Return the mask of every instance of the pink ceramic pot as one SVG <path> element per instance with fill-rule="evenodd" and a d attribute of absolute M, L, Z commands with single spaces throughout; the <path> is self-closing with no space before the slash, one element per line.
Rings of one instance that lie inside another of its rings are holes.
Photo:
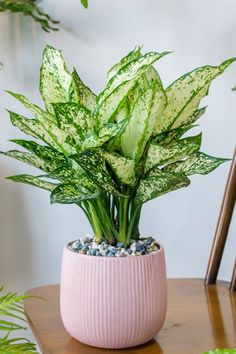
<path fill-rule="evenodd" d="M 149 341 L 159 332 L 165 319 L 167 298 L 165 263 L 164 252 L 162 247 L 156 252 L 141 256 L 115 257 L 100 257 L 78 254 L 65 246 L 63 256 L 61 282 L 61 316 L 65 327 L 71 336 L 83 343 L 102 348 L 125 348 L 140 345 Z"/>

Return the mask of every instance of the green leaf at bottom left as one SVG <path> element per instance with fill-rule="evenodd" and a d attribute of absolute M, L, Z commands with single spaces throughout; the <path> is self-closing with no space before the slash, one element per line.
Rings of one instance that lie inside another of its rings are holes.
<path fill-rule="evenodd" d="M 76 185 L 70 184 L 62 184 L 55 188 L 51 194 L 51 203 L 72 204 L 78 204 L 86 200 L 96 199 L 100 194 L 100 192 L 88 193 L 88 191 L 84 192 L 79 189 Z"/>

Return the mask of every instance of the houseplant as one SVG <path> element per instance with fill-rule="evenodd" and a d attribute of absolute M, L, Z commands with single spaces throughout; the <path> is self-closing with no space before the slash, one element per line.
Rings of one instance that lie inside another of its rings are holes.
<path fill-rule="evenodd" d="M 185 137 L 186 133 L 195 126 L 195 122 L 205 111 L 206 107 L 199 108 L 200 100 L 207 95 L 211 82 L 225 70 L 236 59 L 232 58 L 215 67 L 209 66 L 200 67 L 186 74 L 164 89 L 160 78 L 153 66 L 154 62 L 168 54 L 152 52 L 142 55 L 140 47 L 136 48 L 109 70 L 107 86 L 97 97 L 82 81 L 76 71 L 69 72 L 59 51 L 47 45 L 44 52 L 40 78 L 40 91 L 45 103 L 46 111 L 33 104 L 23 95 L 9 92 L 29 109 L 35 118 L 30 119 L 10 111 L 10 122 L 25 133 L 43 141 L 45 145 L 40 145 L 36 141 L 16 139 L 12 141 L 30 152 L 11 150 L 3 154 L 43 170 L 44 174 L 33 176 L 27 174 L 7 177 L 14 181 L 30 184 L 51 191 L 51 203 L 77 204 L 85 213 L 92 227 L 95 239 L 87 236 L 68 244 L 64 249 L 61 286 L 61 312 L 64 325 L 71 335 L 84 343 L 107 348 L 122 348 L 141 344 L 151 339 L 160 329 L 164 320 L 166 308 L 166 280 L 163 248 L 151 238 L 141 238 L 139 232 L 139 221 L 143 204 L 149 200 L 190 184 L 189 175 L 209 173 L 228 159 L 212 157 L 200 152 L 201 134 Z"/>
<path fill-rule="evenodd" d="M 11 338 L 10 333 L 27 328 L 16 322 L 25 322 L 23 307 L 22 301 L 28 296 L 24 295 L 20 295 L 17 293 L 8 292 L 0 297 L 0 330 L 2 334 L 0 337 L 0 353 L 4 354 L 13 353 L 26 353 L 37 354 L 36 349 L 36 345 L 32 343 L 28 340 L 24 338 Z M 3 290 L 3 287 L 0 287 L 0 294 Z"/>

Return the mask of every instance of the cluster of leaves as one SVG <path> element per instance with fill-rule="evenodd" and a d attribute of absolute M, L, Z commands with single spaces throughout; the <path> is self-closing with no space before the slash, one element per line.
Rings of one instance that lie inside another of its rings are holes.
<path fill-rule="evenodd" d="M 202 353 L 205 354 L 236 354 L 236 348 L 232 349 L 218 349 L 212 350 L 208 352 Z"/>
<path fill-rule="evenodd" d="M 139 46 L 108 71 L 108 82 L 104 90 L 97 96 L 84 84 L 75 70 L 70 74 L 59 50 L 47 46 L 44 51 L 40 79 L 40 91 L 45 103 L 46 111 L 28 101 L 24 95 L 8 92 L 19 100 L 30 111 L 34 118 L 30 119 L 13 112 L 9 112 L 12 124 L 27 134 L 46 143 L 42 146 L 35 141 L 18 139 L 12 141 L 28 151 L 24 152 L 16 150 L 5 152 L 7 156 L 20 160 L 44 171 L 44 175 L 34 176 L 27 174 L 9 177 L 13 181 L 26 183 L 51 191 L 51 203 L 77 204 L 83 209 L 91 224 L 98 241 L 105 239 L 112 244 L 116 240 L 129 244 L 131 238 L 139 238 L 139 222 L 142 205 L 152 199 L 190 184 L 189 176 L 196 174 L 207 174 L 227 160 L 206 155 L 200 151 L 202 134 L 185 137 L 187 132 L 195 126 L 195 122 L 205 111 L 206 107 L 199 108 L 200 100 L 208 94 L 209 87 L 213 79 L 220 75 L 236 58 L 230 59 L 217 66 L 202 66 L 182 76 L 165 89 L 157 72 L 153 66 L 154 62 L 166 56 L 168 52 L 159 53 L 150 52 L 143 55 Z"/>
<path fill-rule="evenodd" d="M 26 327 L 15 323 L 15 321 L 26 322 L 24 315 L 23 307 L 22 302 L 26 297 L 25 295 L 20 295 L 16 293 L 7 293 L 0 297 L 0 330 L 7 334 L 0 338 L 0 353 L 8 354 L 9 353 L 28 353 L 37 354 L 36 349 L 36 345 L 30 342 L 24 338 L 10 338 L 10 332 L 22 329 L 26 329 Z M 0 294 L 2 291 L 4 287 L 0 287 Z M 3 319 L 6 317 L 8 319 Z"/>
<path fill-rule="evenodd" d="M 47 32 L 53 31 L 57 31 L 59 29 L 58 28 L 54 26 L 60 23 L 60 21 L 52 19 L 51 17 L 40 8 L 38 4 L 39 0 L 0 0 L 0 12 L 2 12 L 8 10 L 12 12 L 13 13 L 21 13 L 25 15 L 30 16 L 37 22 L 41 25 L 42 29 Z M 81 0 L 81 4 L 86 8 L 88 7 L 88 0 Z"/>

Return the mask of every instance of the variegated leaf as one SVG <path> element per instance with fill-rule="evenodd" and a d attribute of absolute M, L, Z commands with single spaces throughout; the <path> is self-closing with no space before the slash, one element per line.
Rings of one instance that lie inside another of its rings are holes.
<path fill-rule="evenodd" d="M 196 110 L 190 117 L 185 119 L 184 123 L 185 124 L 180 126 L 180 127 L 182 126 L 186 126 L 191 125 L 197 121 L 195 120 L 197 120 L 205 113 L 207 106 L 205 106 L 201 108 Z"/>
<path fill-rule="evenodd" d="M 145 167 L 145 173 L 151 169 L 156 166 L 175 162 L 183 159 L 199 151 L 201 146 L 201 142 L 202 134 L 200 133 L 199 135 L 191 137 L 186 138 L 173 143 L 164 145 L 158 144 L 151 144 L 148 150 L 146 162 Z"/>
<path fill-rule="evenodd" d="M 118 107 L 121 102 L 131 89 L 134 85 L 136 80 L 156 61 L 165 55 L 169 53 L 169 52 L 158 53 L 150 52 L 135 60 L 130 63 L 120 70 L 108 83 L 104 91 L 98 96 L 97 103 L 97 109 L 95 112 L 95 117 L 97 124 L 101 125 L 114 119 L 114 114 Z"/>
<path fill-rule="evenodd" d="M 137 46 L 133 51 L 129 52 L 126 56 L 121 59 L 121 61 L 116 64 L 109 70 L 107 74 L 108 80 L 109 80 L 113 77 L 118 73 L 120 69 L 127 65 L 134 60 L 136 60 L 142 56 L 141 51 L 141 47 L 139 46 Z"/>
<path fill-rule="evenodd" d="M 67 68 L 63 58 L 60 51 L 48 45 L 43 52 L 43 59 L 40 74 L 40 91 L 45 103 L 46 108 L 50 113 L 54 114 L 53 103 L 64 102 L 76 101 L 77 99 L 75 90 L 73 87 L 73 79 Z"/>
<path fill-rule="evenodd" d="M 146 90 L 143 95 L 138 98 L 131 114 L 129 121 L 124 131 L 121 136 L 121 147 L 123 154 L 127 157 L 134 159 L 138 161 L 141 157 L 148 141 L 152 135 L 155 129 L 156 123 L 159 117 L 162 113 L 166 103 L 165 95 L 162 89 L 158 83 L 154 82 L 149 89 Z"/>
<path fill-rule="evenodd" d="M 75 88 L 76 93 L 78 102 L 89 110 L 92 111 L 95 109 L 96 105 L 96 95 L 86 86 L 84 84 L 76 71 L 74 69 L 73 73 L 72 71 L 73 85 Z"/>
<path fill-rule="evenodd" d="M 79 204 L 84 201 L 98 198 L 99 194 L 99 192 L 93 193 L 86 192 L 86 193 L 82 192 L 76 185 L 72 184 L 61 184 L 55 188 L 51 194 L 51 203 L 72 204 Z"/>
<path fill-rule="evenodd" d="M 24 152 L 15 150 L 11 150 L 3 153 L 4 155 L 15 159 L 28 164 L 32 166 L 40 169 L 46 172 L 49 172 L 56 168 L 56 164 L 52 162 L 47 162 L 42 159 L 36 155 Z"/>
<path fill-rule="evenodd" d="M 135 61 L 140 58 L 142 57 L 141 48 L 142 47 L 138 46 L 136 48 L 123 58 L 122 58 L 120 62 L 114 65 L 109 71 L 107 77 L 108 75 L 108 80 L 109 80 L 117 74 L 122 69 L 133 61 Z M 138 83 L 137 87 L 138 91 L 147 89 L 150 84 L 153 80 L 161 82 L 160 78 L 157 72 L 153 66 L 149 66 L 140 77 L 138 80 Z M 139 92 L 138 96 L 139 96 L 141 92 Z"/>
<path fill-rule="evenodd" d="M 55 120 L 55 115 L 46 112 L 38 106 L 34 104 L 33 104 L 23 95 L 11 92 L 12 91 L 5 91 L 7 92 L 14 97 L 24 105 L 32 114 L 36 119 L 43 122 L 46 120 L 56 121 Z"/>
<path fill-rule="evenodd" d="M 165 145 L 175 141 L 177 141 L 189 130 L 197 126 L 197 123 L 196 125 L 192 124 L 204 114 L 207 107 L 203 107 L 195 111 L 194 114 L 187 119 L 186 124 L 180 126 L 180 127 L 165 131 L 162 133 L 157 134 L 152 140 L 154 143 Z"/>
<path fill-rule="evenodd" d="M 163 168 L 163 170 L 167 172 L 180 173 L 185 173 L 186 175 L 201 174 L 207 174 L 211 172 L 221 164 L 227 161 L 229 161 L 229 159 L 219 158 L 210 156 L 205 154 L 201 152 L 198 153 L 193 155 L 189 157 L 184 161 L 180 161 L 172 164 L 170 164 Z"/>
<path fill-rule="evenodd" d="M 72 137 L 68 134 L 57 127 L 54 123 L 50 121 L 46 121 L 43 123 L 38 121 L 34 119 L 29 119 L 17 114 L 13 112 L 9 112 L 12 124 L 27 134 L 39 139 L 43 141 L 51 146 L 56 149 L 59 149 L 67 156 L 76 152 L 76 150 L 71 144 L 73 144 Z"/>
<path fill-rule="evenodd" d="M 127 122 L 126 118 L 118 123 L 110 123 L 104 124 L 104 126 L 99 130 L 98 134 L 94 133 L 89 134 L 85 140 L 84 141 L 82 146 L 82 150 L 85 150 L 101 146 L 108 141 L 113 138 L 120 135 L 123 131 L 124 130 L 127 123 Z"/>
<path fill-rule="evenodd" d="M 91 115 L 90 111 L 85 108 L 79 104 L 72 102 L 67 103 L 59 103 L 53 105 L 57 119 L 59 127 L 63 129 L 68 130 L 79 136 L 81 141 L 85 139 L 88 133 L 93 131 L 93 127 Z"/>
<path fill-rule="evenodd" d="M 67 166 L 61 166 L 54 170 L 50 173 L 45 176 L 45 177 L 53 179 L 57 179 L 64 183 L 69 184 L 75 184 L 92 191 L 98 190 L 98 188 L 87 176 L 84 172 L 80 172 L 66 165 Z"/>
<path fill-rule="evenodd" d="M 135 182 L 135 161 L 132 159 L 123 157 L 117 153 L 113 153 L 102 150 L 101 153 L 105 159 L 108 164 L 109 164 L 116 175 L 121 182 L 128 185 L 132 186 Z"/>
<path fill-rule="evenodd" d="M 184 173 L 173 173 L 163 172 L 157 169 L 151 172 L 145 179 L 141 179 L 134 201 L 135 205 L 140 205 L 150 200 L 172 191 L 176 190 L 183 187 L 187 187 L 190 183 L 190 181 Z"/>
<path fill-rule="evenodd" d="M 189 130 L 197 126 L 195 125 L 188 125 L 184 126 L 184 125 L 180 127 L 169 131 L 166 131 L 155 136 L 151 141 L 152 143 L 156 144 L 167 145 L 173 142 L 177 141 Z"/>
<path fill-rule="evenodd" d="M 168 104 L 161 118 L 158 122 L 157 132 L 162 132 L 171 128 L 176 128 L 188 122 L 189 117 L 196 111 L 202 98 L 208 94 L 209 87 L 212 81 L 218 76 L 223 73 L 226 68 L 233 62 L 236 60 L 236 57 L 231 59 L 227 60 L 217 67 L 207 66 L 201 67 L 190 72 L 181 77 L 169 86 L 166 90 Z"/>
<path fill-rule="evenodd" d="M 63 154 L 49 146 L 44 146 L 40 145 L 33 141 L 28 140 L 16 139 L 9 140 L 15 143 L 29 151 L 33 153 L 40 158 L 49 163 L 53 166 L 56 166 L 53 168 L 55 168 L 60 165 L 68 163 L 66 158 Z"/>
<path fill-rule="evenodd" d="M 19 182 L 27 184 L 41 188 L 49 191 L 53 191 L 56 186 L 57 188 L 57 184 L 55 184 L 42 180 L 39 178 L 38 177 L 25 174 L 20 174 L 22 175 L 10 176 L 6 178 L 9 179 L 15 182 Z"/>
<path fill-rule="evenodd" d="M 113 180 L 106 169 L 104 157 L 100 154 L 98 150 L 91 150 L 86 151 L 81 154 L 71 156 L 71 158 L 75 160 L 83 169 L 87 174 L 87 175 L 99 188 L 115 195 L 120 195 L 119 191 L 116 188 L 115 182 Z"/>

